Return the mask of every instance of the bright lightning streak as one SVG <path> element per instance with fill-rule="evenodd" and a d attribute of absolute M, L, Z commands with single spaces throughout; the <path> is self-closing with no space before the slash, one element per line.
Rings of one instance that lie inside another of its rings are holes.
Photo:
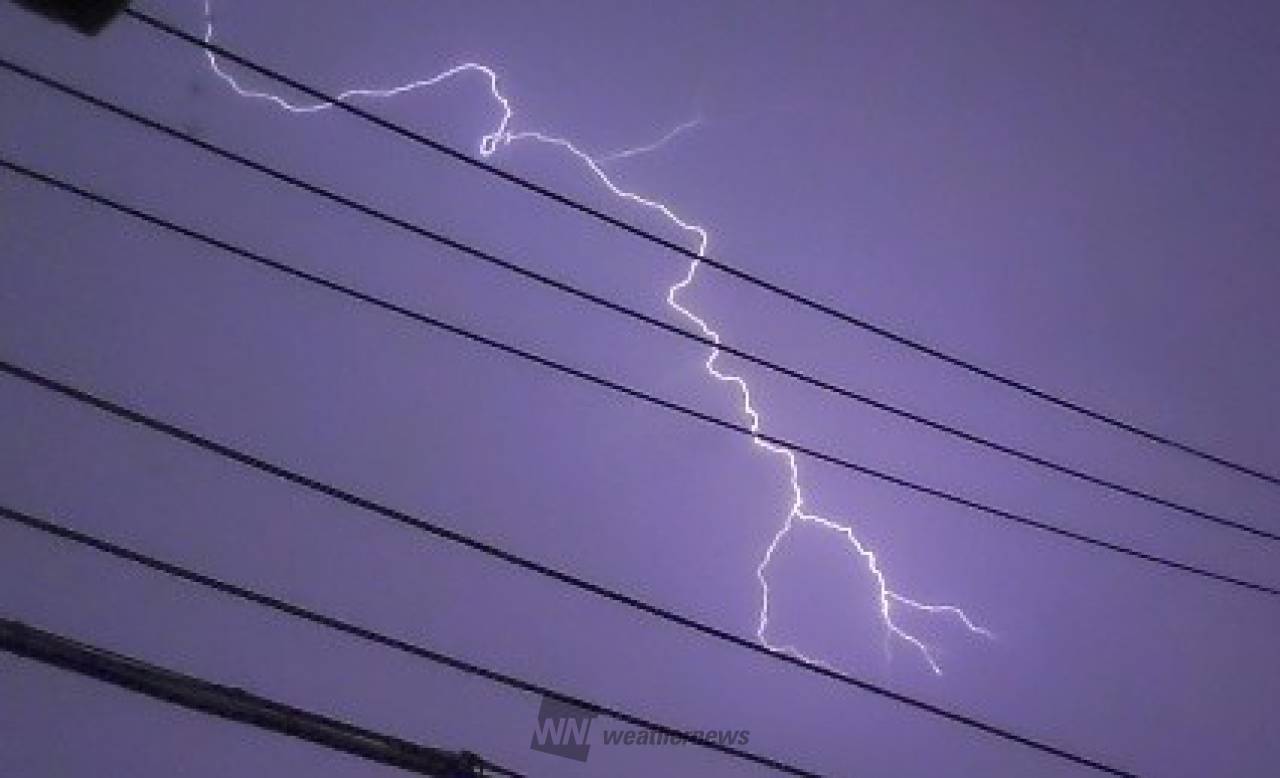
<path fill-rule="evenodd" d="M 669 306 L 697 328 L 712 347 L 703 365 L 711 378 L 735 387 L 756 446 L 785 463 L 789 478 L 791 505 L 781 527 L 774 535 L 755 571 L 762 591 L 755 636 L 769 650 L 786 653 L 810 663 L 830 667 L 827 662 L 805 654 L 793 646 L 775 644 L 769 640 L 770 586 L 767 571 L 780 545 L 799 521 L 827 531 L 856 557 L 876 581 L 879 614 L 885 630 L 886 649 L 894 637 L 914 648 L 936 675 L 943 673 L 929 645 L 895 621 L 895 609 L 900 608 L 952 619 L 970 633 L 992 639 L 995 635 L 975 622 L 959 606 L 922 603 L 892 590 L 875 554 L 857 536 L 849 525 L 806 511 L 796 452 L 759 438 L 762 422 L 745 379 L 719 369 L 721 335 L 703 318 L 680 302 L 681 293 L 693 283 L 702 260 L 692 260 L 683 278 L 669 288 L 665 297 Z M 468 74 L 478 75 L 486 84 L 491 98 L 501 109 L 495 129 L 481 137 L 478 152 L 487 158 L 503 147 L 529 142 L 557 147 L 577 160 L 615 197 L 659 214 L 691 239 L 698 257 L 705 257 L 710 237 L 706 229 L 679 216 L 670 205 L 620 188 L 603 169 L 603 164 L 652 152 L 700 124 L 702 119 L 687 120 L 652 143 L 600 156 L 592 156 L 567 139 L 535 131 L 514 132 L 510 129 L 515 113 L 508 98 L 500 91 L 498 73 L 486 65 L 465 61 L 428 78 L 381 89 L 348 89 L 335 96 L 339 102 L 358 98 L 383 99 L 434 86 L 449 79 Z M 334 108 L 333 102 L 296 103 L 272 93 L 248 89 L 222 67 L 212 51 L 205 51 L 210 69 L 241 97 L 263 100 L 291 113 L 310 114 Z M 206 44 L 214 38 L 212 0 L 204 0 Z"/>

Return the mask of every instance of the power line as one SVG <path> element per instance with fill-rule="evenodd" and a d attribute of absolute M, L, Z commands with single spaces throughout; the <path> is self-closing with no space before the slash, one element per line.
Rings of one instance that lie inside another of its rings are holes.
<path fill-rule="evenodd" d="M 115 416 L 234 462 L 315 492 L 363 511 L 487 555 L 519 569 L 547 578 L 736 647 L 876 695 L 984 733 L 1090 768 L 1115 775 L 1130 775 L 1124 771 L 965 714 L 957 713 L 819 664 L 810 663 L 786 653 L 780 653 L 735 634 L 550 566 L 523 557 L 496 546 L 262 459 L 195 433 L 29 371 L 0 361 L 0 371 Z M 0 515 L 45 531 L 55 532 L 53 525 L 0 506 Z"/>
<path fill-rule="evenodd" d="M 167 423 L 162 422 L 1 360 L 1 371 L 203 449 L 426 532 L 498 558 L 506 562 L 726 642 L 1002 738 L 1103 771 L 1124 774 L 1031 739 L 871 684 L 817 664 L 812 664 L 783 653 L 775 653 L 761 645 L 582 579 L 518 556 L 307 477 L 281 468 Z M 431 326 L 437 326 L 460 335 L 463 331 L 391 303 L 293 268 L 216 239 L 0 159 L 1 166 L 61 188 L 140 219 L 277 270 Z"/>
<path fill-rule="evenodd" d="M 797 381 L 851 401 L 857 402 L 1013 458 L 1134 498 L 1179 512 L 1189 517 L 1279 543 L 1279 534 L 1119 483 L 977 435 L 786 366 L 727 343 L 716 341 L 475 247 L 322 186 L 315 184 L 152 119 L 0 58 L 0 66 L 13 73 L 213 155 L 394 227 L 445 246 L 461 254 L 662 331 L 705 346 L 717 349 Z"/>
<path fill-rule="evenodd" d="M 620 230 L 693 260 L 699 261 L 720 272 L 831 318 L 871 333 L 905 347 L 1059 407 L 1147 440 L 1280 487 L 1280 476 L 1226 458 L 1041 389 L 867 320 L 712 257 L 700 255 L 684 246 L 541 185 L 482 161 L 427 136 L 353 105 L 214 43 L 205 41 L 141 11 L 126 9 L 125 14 L 148 27 L 220 56 L 320 101 L 330 103 L 339 109 L 401 137 L 423 146 Z"/>
<path fill-rule="evenodd" d="M 215 244 L 220 247 L 227 248 L 227 244 L 216 241 L 216 239 L 205 238 L 207 242 L 211 242 L 211 244 Z M 348 293 L 353 293 L 358 297 L 362 293 L 353 292 L 353 290 L 347 290 Z M 178 228 L 179 232 L 186 232 L 186 234 L 192 234 L 188 232 L 182 228 Z M 320 282 L 324 279 L 310 279 L 312 280 L 316 280 L 316 282 Z M 811 669 L 813 669 L 812 665 L 804 665 L 804 667 L 808 667 Z M 365 302 L 372 302 L 372 299 L 365 299 Z M 384 303 L 384 307 L 390 306 L 390 303 Z M 759 646 L 754 646 L 758 649 L 759 649 Z M 401 311 L 403 315 L 405 311 Z M 327 285 L 333 285 L 331 284 L 324 284 Z M 191 236 L 195 238 L 195 235 Z"/>
<path fill-rule="evenodd" d="M 820 665 L 807 663 L 790 655 L 772 651 L 759 644 L 662 608 L 552 569 L 442 528 L 431 528 L 429 532 L 500 558 L 518 567 L 543 575 L 736 646 L 863 690 L 967 727 L 1097 771 L 1118 776 L 1134 776 L 1132 773 L 920 700 L 878 686 Z M 128 561 L 309 620 L 316 620 L 300 607 L 288 604 L 142 554 L 122 546 L 1 504 L 0 519 L 76 543 Z M 349 499 L 333 486 L 318 489 L 355 506 L 419 528 L 425 523 L 358 497 Z M 565 695 L 560 700 L 580 707 L 597 710 L 620 720 L 643 726 L 650 725 L 624 718 L 612 710 L 591 708 L 591 704 Z M 353 634 L 335 620 L 316 623 Z M 398 641 L 393 647 L 403 651 L 406 645 Z M 372 639 L 366 634 L 356 634 L 363 639 Z M 428 650 L 415 648 L 407 653 Z"/>
<path fill-rule="evenodd" d="M 485 667 L 315 611 L 285 600 L 168 562 L 0 504 L 0 518 L 95 549 L 112 556 L 244 601 L 267 608 L 358 639 L 385 647 L 520 691 L 540 695 L 635 726 L 687 741 L 698 746 L 788 774 L 815 777 L 819 774 L 788 763 L 688 733 L 621 710 L 571 695 Z"/>
<path fill-rule="evenodd" d="M 468 776 L 503 775 L 519 778 L 520 774 L 465 752 L 460 753 L 425 747 L 409 741 L 295 707 L 234 687 L 224 686 L 74 640 L 9 619 L 0 619 L 0 650 L 130 690 L 172 704 L 299 739 L 374 762 L 419 774 L 444 778 L 464 778 Z"/>
<path fill-rule="evenodd" d="M 0 166 L 109 207 L 150 224 L 187 237 L 269 269 L 461 338 L 465 340 L 675 413 L 722 429 L 779 446 L 832 465 L 1030 528 L 1168 568 L 1273 596 L 1280 596 L 1280 589 L 1249 581 L 1127 547 L 1058 526 L 864 465 L 788 439 L 764 433 L 615 381 L 469 330 L 273 259 L 253 251 L 64 183 L 0 158 Z M 0 370 L 67 392 L 70 388 L 39 376 L 11 363 L 0 361 Z"/>
<path fill-rule="evenodd" d="M 601 298 L 596 298 L 598 304 L 606 305 L 620 312 L 650 323 L 657 324 L 667 330 L 698 341 L 708 345 L 714 345 L 727 352 L 736 355 L 760 365 L 826 390 L 873 406 L 944 432 L 955 435 L 975 443 L 986 446 L 1026 461 L 1041 465 L 1078 478 L 1137 497 L 1151 501 L 1161 505 L 1209 520 L 1227 526 L 1242 530 L 1257 535 L 1273 539 L 1280 539 L 1280 537 L 1266 531 L 1244 525 L 1229 519 L 1226 519 L 1158 497 L 1094 476 L 1040 458 L 1035 455 L 1020 451 L 957 429 L 949 427 L 941 423 L 872 399 L 863 397 L 843 388 L 804 374 L 787 367 L 776 364 L 723 344 L 716 344 L 709 340 L 671 326 L 628 308 Z M 771 291 L 782 295 L 820 311 L 839 318 L 847 315 L 834 310 L 823 312 L 824 304 L 812 301 L 807 301 L 797 295 L 779 287 L 773 288 L 769 282 L 754 278 L 746 273 L 721 264 L 709 258 L 699 256 L 677 245 L 669 243 L 654 235 L 645 232 L 639 228 L 632 227 L 620 221 L 614 222 L 613 218 L 600 212 L 596 212 L 588 206 L 582 205 L 549 191 L 540 191 L 538 185 L 527 182 L 462 154 L 453 150 L 451 153 L 463 161 L 481 167 L 491 173 L 507 178 L 533 191 L 563 202 L 563 203 L 594 217 L 604 219 L 605 221 L 639 236 L 659 243 L 671 249 L 708 264 L 717 269 Z M 997 375 L 986 373 L 983 369 L 939 352 L 934 352 L 930 347 L 910 341 L 889 331 L 880 329 L 875 325 L 855 320 L 851 319 L 848 323 L 859 326 L 910 347 L 978 373 L 987 377 L 1055 403 L 1061 404 L 1065 407 L 1127 430 L 1150 438 L 1155 441 L 1181 449 L 1187 452 L 1232 468 L 1256 477 L 1275 482 L 1280 482 L 1280 480 L 1264 473 L 1256 472 L 1242 466 L 1217 458 L 1212 455 L 1184 446 L 1173 441 L 1163 439 L 1153 433 L 1148 433 L 1136 428 L 1131 428 L 1121 422 L 1114 421 L 1103 416 L 1098 415 L 1087 409 L 1074 406 L 1067 401 L 1060 400 L 1051 396 L 1043 396 L 1034 388 L 1023 386 L 1010 379 L 1004 379 Z M 54 185 L 74 193 L 79 194 L 107 205 L 111 205 L 140 218 L 147 219 L 147 215 L 140 211 L 135 211 L 128 206 L 124 206 L 117 203 L 113 203 L 106 199 L 64 183 L 24 169 L 19 166 L 5 162 L 0 162 L 10 169 Z M 1202 571 L 1177 563 L 1145 555 L 1140 552 L 1131 552 L 1142 558 L 1188 571 L 1207 575 L 1224 582 L 1250 587 L 1267 593 L 1274 594 L 1278 593 L 1276 590 L 1255 584 L 1251 584 L 1215 574 Z M 506 261 L 480 251 L 442 236 L 437 236 L 439 241 L 459 250 L 477 257 L 502 263 Z M 580 378 L 609 383 L 607 379 L 603 379 L 583 373 L 579 373 L 573 368 L 561 365 L 557 365 L 550 360 L 541 358 L 534 354 L 528 354 L 527 356 L 546 366 L 576 374 Z M 760 439 L 790 447 L 801 453 L 836 463 L 834 459 L 821 454 L 776 438 L 763 435 L 758 435 Z M 629 721 L 626 716 L 592 704 L 569 697 L 562 698 L 571 704 L 609 715 L 624 721 Z M 1072 755 L 1050 750 L 1054 755 L 1061 756 L 1094 768 L 1115 774 L 1127 775 L 1130 774 L 1098 763 L 1094 763 L 1087 760 L 1081 762 L 1082 757 L 1073 757 Z M 666 405 L 672 410 L 676 410 L 697 415 L 698 412 L 677 406 L 673 403 L 667 403 L 659 398 L 647 396 L 632 389 L 632 396 L 662 405 Z M 0 505 L 0 512 L 5 518 L 18 521 L 33 527 L 42 520 L 27 517 L 28 521 L 17 517 L 21 515 Z M 255 67 L 235 55 L 216 46 L 208 46 L 212 50 L 216 51 L 226 58 L 239 62 L 255 70 L 271 75 L 271 71 Z M 881 477 L 910 488 L 922 489 L 921 487 L 912 485 L 908 482 L 897 480 L 890 476 L 886 476 L 848 463 L 848 464 L 864 473 Z M 161 28 L 167 27 L 163 23 L 152 19 L 141 13 L 129 11 L 128 14 L 139 20 L 152 24 Z M 566 284 L 562 284 L 562 289 L 588 300 L 595 296 Z M 238 251 L 237 249 L 216 239 L 205 236 L 200 238 L 211 244 L 233 251 Z M 660 726 L 638 723 L 637 726 L 646 726 L 657 731 L 689 738 L 674 730 L 666 730 Z M 6 363 L 0 366 L 3 371 L 21 377 L 22 368 L 16 368 Z M 164 31 L 186 38 L 199 45 L 203 45 L 199 40 L 171 28 Z M 996 509 L 988 508 L 975 503 L 960 502 L 973 508 L 1001 515 Z M 198 237 L 195 233 L 176 225 L 165 225 L 174 230 L 193 237 Z M 112 545 L 103 541 L 95 541 L 87 543 L 106 551 Z M 64 528 L 60 528 L 63 532 L 53 532 L 74 540 L 75 531 Z M 1012 739 L 1035 748 L 1040 747 L 1033 741 L 1027 741 L 1013 734 Z M 294 85 L 298 88 L 322 99 L 332 100 L 319 92 L 314 92 L 300 86 Z M 704 418 L 702 420 L 720 424 L 732 429 L 736 426 L 713 418 Z M 539 689 L 531 686 L 528 690 L 536 691 L 547 696 L 555 698 L 557 693 Z M 506 263 L 509 267 L 523 269 L 525 274 L 539 275 L 531 271 Z M 1099 541 L 1092 541 L 1086 538 L 1076 537 L 1076 539 L 1083 539 L 1089 542 L 1094 542 L 1105 546 L 1109 545 Z M 451 326 L 440 322 L 435 322 L 434 324 L 452 330 Z M 819 670 L 813 666 L 803 663 L 798 664 L 809 669 Z M 1057 531 L 1071 538 L 1076 536 L 1066 531 Z M 943 494 L 928 491 L 926 486 L 923 490 L 936 496 L 944 496 Z M 141 555 L 134 555 L 138 557 L 133 561 L 140 561 L 148 558 Z M 361 294 L 352 290 L 341 290 L 357 296 Z M 767 655 L 779 658 L 786 658 L 766 651 Z M 748 753 L 741 758 L 751 759 L 753 755 Z M 931 707 L 926 703 L 919 703 L 927 710 Z M 495 342 L 484 345 L 492 345 L 496 347 L 502 345 Z M 337 290 L 337 285 L 331 284 L 324 284 Z M 320 282 L 324 280 L 317 277 L 310 280 Z M 703 744 L 714 748 L 717 744 L 709 743 Z M 889 691 L 888 696 L 897 699 L 893 693 Z M 1034 526 L 1041 526 L 1037 523 L 1026 520 Z M 230 584 L 223 584 L 233 589 L 238 588 Z M 165 565 L 166 563 L 156 561 L 155 565 Z M 433 142 L 423 139 L 427 144 L 432 146 Z M 545 279 L 553 284 L 560 284 L 550 279 Z M 471 336 L 483 339 L 483 336 L 477 336 L 473 332 Z M 779 769 L 787 769 L 776 765 L 769 765 Z M 337 103 L 340 107 L 350 108 L 344 104 Z M 977 728 L 989 731 L 984 725 Z M 382 307 L 393 307 L 388 302 Z M 505 683 L 500 678 L 494 677 L 493 679 Z M 1118 549 L 1113 547 L 1113 550 L 1129 551 L 1126 549 Z M 372 298 L 363 300 L 367 302 L 373 302 Z M 0 624 L 0 632 L 2 632 L 4 624 Z M 452 660 L 464 664 L 468 664 L 460 660 Z M 370 114 L 367 118 L 377 120 Z M 627 389 L 620 385 L 614 388 Z M 962 501 L 965 498 L 950 498 Z M 446 664 L 451 664 L 443 659 L 441 661 Z M 841 677 L 839 673 L 831 677 Z M 809 774 L 811 773 L 800 772 L 796 774 Z M 319 616 L 320 620 L 328 617 Z M 353 627 L 354 631 L 362 628 Z M 391 637 L 386 640 L 395 641 Z M 48 525 L 53 528 L 58 525 Z M 192 573 L 191 575 L 198 576 L 199 574 Z M 516 683 L 523 683 L 516 679 Z M 1006 518 L 1015 518 L 1010 515 Z M 289 83 L 286 79 L 283 83 Z M 460 331 L 454 334 L 462 334 Z M 972 725 L 972 722 L 964 722 Z M 125 551 L 126 554 L 133 553 Z M 339 194 L 334 197 L 341 197 Z M 41 380 L 36 383 L 43 383 Z M 442 146 L 441 150 L 445 150 Z"/>

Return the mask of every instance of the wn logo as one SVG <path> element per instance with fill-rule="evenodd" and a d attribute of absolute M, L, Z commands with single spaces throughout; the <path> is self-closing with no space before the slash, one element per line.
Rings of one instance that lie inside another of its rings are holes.
<path fill-rule="evenodd" d="M 583 762 L 587 761 L 590 746 L 588 742 L 592 723 L 597 714 L 579 708 L 571 704 L 544 697 L 539 708 L 537 721 L 530 746 L 533 750 Z"/>

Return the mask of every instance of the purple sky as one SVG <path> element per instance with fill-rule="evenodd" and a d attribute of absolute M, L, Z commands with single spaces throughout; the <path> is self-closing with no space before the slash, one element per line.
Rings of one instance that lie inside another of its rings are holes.
<path fill-rule="evenodd" d="M 380 3 L 322 2 L 218 2 L 219 40 L 328 89 L 392 86 L 471 60 L 494 66 L 517 114 L 511 128 L 565 135 L 596 155 L 651 142 L 690 118 L 702 122 L 660 150 L 608 166 L 618 184 L 663 201 L 710 231 L 712 255 L 1029 382 L 1268 471 L 1280 472 L 1279 390 L 1280 62 L 1271 3 L 876 4 L 672 3 Z M 746 636 L 755 635 L 761 593 L 755 569 L 790 508 L 785 467 L 747 442 L 363 308 L 8 175 L 0 175 L 0 356 L 393 505 Z M 429 646 L 682 728 L 751 729 L 751 749 L 826 773 L 846 775 L 1077 775 L 1070 766 L 604 604 L 141 431 L 8 378 L 0 381 L 0 501 Z M 973 637 L 952 621 L 904 613 L 901 622 L 936 651 L 941 678 L 902 640 L 886 659 L 873 579 L 831 532 L 797 527 L 770 563 L 771 636 L 852 674 L 1146 775 L 1270 775 L 1280 760 L 1280 606 L 1272 599 L 1083 547 L 802 459 L 808 507 L 851 526 L 876 553 L 895 591 L 963 608 L 998 638 Z M 742 420 L 734 391 L 703 373 L 704 349 L 592 309 L 216 161 L 7 75 L 0 78 L 0 154 L 447 319 L 733 420 Z M 586 766 L 528 750 L 538 700 L 294 623 L 7 525 L 0 527 L 2 615 L 422 742 L 467 749 L 538 776 L 741 775 L 742 764 L 693 749 L 594 748 Z M 194 50 L 125 20 L 91 41 L 0 4 L 0 54 L 203 136 L 678 324 L 664 294 L 685 272 L 685 261 L 332 112 L 299 117 L 231 93 Z M 735 345 L 1056 460 L 1280 532 L 1280 489 L 1138 442 L 703 271 L 683 298 Z M 767 431 L 1046 521 L 1269 585 L 1280 585 L 1277 547 L 1053 475 L 726 359 L 751 384 Z M 376 775 L 365 763 L 0 657 L 0 773 L 7 775 Z M 498 118 L 483 80 L 465 77 L 370 107 L 460 148 L 473 149 Z M 566 153 L 520 143 L 497 151 L 494 163 L 677 239 L 669 224 L 619 202 Z M 136 4 L 197 33 L 199 0 Z"/>

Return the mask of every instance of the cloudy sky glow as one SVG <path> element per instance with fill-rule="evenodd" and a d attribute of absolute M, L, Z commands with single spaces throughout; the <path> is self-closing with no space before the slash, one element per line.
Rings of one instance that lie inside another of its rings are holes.
<path fill-rule="evenodd" d="M 1241 2 L 1229 12 L 1183 4 L 1041 6 L 816 4 L 493 4 L 387 2 L 376 14 L 344 3 L 232 2 L 214 3 L 216 40 L 329 90 L 412 88 L 352 98 L 394 120 L 687 245 L 1029 382 L 1270 471 L 1280 471 L 1276 197 L 1280 194 L 1280 57 L 1265 35 L 1275 10 Z M 1278 757 L 1275 600 L 1060 541 L 645 407 L 308 289 L 8 175 L 1 178 L 0 355 L 483 539 L 812 660 L 1146 775 L 1263 774 Z M 0 496 L 7 503 L 555 687 L 687 728 L 751 729 L 753 750 L 837 775 L 1072 775 L 1072 767 L 686 634 L 375 521 L 4 379 Z M 1276 532 L 1280 490 L 1084 421 L 820 317 L 425 151 L 125 20 L 90 42 L 4 6 L 3 55 L 201 136 L 651 315 L 1040 455 Z M 829 395 L 510 277 L 7 76 L 1 94 L 0 154 L 442 318 L 754 428 L 1077 531 L 1274 586 L 1277 547 L 1028 466 Z M 740 774 L 741 766 L 689 749 L 596 748 L 585 767 L 527 749 L 538 702 L 281 621 L 1 526 L 6 615 L 421 741 L 472 750 L 536 775 Z M 4 697 L 30 703 L 0 710 L 0 761 L 33 773 L 229 774 L 365 775 L 366 767 L 3 659 Z M 199 35 L 209 32 L 201 1 L 138 6 Z M 56 716 L 85 734 L 53 753 L 40 746 Z"/>

